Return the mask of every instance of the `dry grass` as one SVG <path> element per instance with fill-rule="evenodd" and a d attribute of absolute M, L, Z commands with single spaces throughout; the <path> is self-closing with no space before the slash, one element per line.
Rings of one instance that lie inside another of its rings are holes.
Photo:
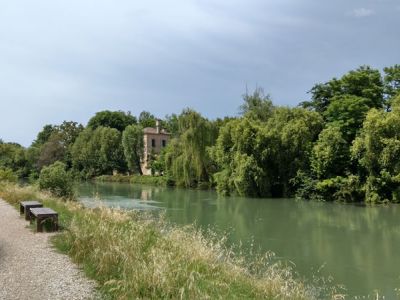
<path fill-rule="evenodd" d="M 48 206 L 60 212 L 61 222 L 65 230 L 53 240 L 57 248 L 67 253 L 84 268 L 87 274 L 98 281 L 105 298 L 116 299 L 157 299 L 161 298 L 200 299 L 300 299 L 335 298 L 335 290 L 312 286 L 294 278 L 292 270 L 278 263 L 268 254 L 254 258 L 251 263 L 242 257 L 234 254 L 219 237 L 211 234 L 205 234 L 191 226 L 183 227 L 174 226 L 161 219 L 156 219 L 140 212 L 126 212 L 104 208 L 86 209 L 74 202 L 62 202 L 38 191 L 31 187 L 23 188 L 8 184 L 0 186 L 0 197 L 14 204 L 26 199 L 40 199 Z"/>

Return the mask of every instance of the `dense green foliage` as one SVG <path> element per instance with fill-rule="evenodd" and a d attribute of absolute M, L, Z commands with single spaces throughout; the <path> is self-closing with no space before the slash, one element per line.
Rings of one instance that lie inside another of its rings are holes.
<path fill-rule="evenodd" d="M 11 169 L 7 168 L 8 169 L 0 169 L 0 183 L 1 181 L 10 182 L 17 182 L 18 178 Z"/>
<path fill-rule="evenodd" d="M 291 179 L 295 177 L 298 170 L 307 170 L 309 158 L 313 143 L 322 127 L 322 118 L 318 113 L 299 108 L 275 108 L 270 118 L 265 122 L 258 120 L 252 120 L 246 117 L 228 122 L 221 130 L 215 147 L 209 150 L 219 169 L 215 176 L 218 191 L 227 194 L 235 192 L 241 195 L 264 196 L 284 196 L 291 195 L 293 191 L 290 183 Z"/>
<path fill-rule="evenodd" d="M 156 118 L 154 115 L 147 111 L 142 111 L 139 116 L 138 121 L 139 125 L 144 128 L 149 127 L 155 127 L 156 125 Z"/>
<path fill-rule="evenodd" d="M 128 165 L 130 171 L 140 173 L 142 176 L 142 172 L 140 162 L 143 155 L 144 140 L 143 133 L 143 127 L 139 125 L 128 125 L 124 131 L 122 137 L 122 144 L 126 161 Z"/>
<path fill-rule="evenodd" d="M 27 177 L 34 170 L 34 166 L 36 162 L 36 149 L 24 149 L 21 145 L 13 143 L 6 143 L 2 142 L 4 143 L 0 143 L 0 169 L 11 169 L 17 176 L 22 177 Z"/>
<path fill-rule="evenodd" d="M 243 96 L 243 103 L 239 108 L 239 116 L 213 120 L 209 120 L 189 108 L 178 114 L 167 115 L 160 123 L 171 135 L 171 139 L 161 153 L 148 153 L 150 168 L 153 174 L 164 176 L 167 183 L 187 187 L 215 187 L 222 194 L 235 194 L 262 197 L 296 196 L 307 199 L 378 202 L 400 202 L 399 129 L 400 65 L 393 65 L 380 71 L 367 66 L 362 66 L 345 74 L 341 77 L 317 84 L 311 90 L 311 99 L 294 108 L 275 106 L 268 95 L 260 88 Z M 141 174 L 140 164 L 143 159 L 143 128 L 155 126 L 157 118 L 145 110 L 137 117 L 121 111 L 100 111 L 91 118 L 86 127 L 74 122 L 64 122 L 60 125 L 45 125 L 29 148 L 0 140 L 0 169 L 9 169 L 19 177 L 37 178 L 42 169 L 58 161 L 66 164 L 66 169 L 79 178 L 89 178 L 111 174 L 130 175 Z"/>
<path fill-rule="evenodd" d="M 297 195 L 302 198 L 344 201 L 348 202 L 361 201 L 374 203 L 385 202 L 400 202 L 399 164 L 399 122 L 400 118 L 398 106 L 400 99 L 399 81 L 400 67 L 396 66 L 384 69 L 384 76 L 380 77 L 379 72 L 366 67 L 348 73 L 339 80 L 334 79 L 323 85 L 316 85 L 312 91 L 314 100 L 302 105 L 322 112 L 325 119 L 325 129 L 321 132 L 312 152 L 310 169 L 304 172 L 299 171 L 293 182 L 296 188 Z"/>
<path fill-rule="evenodd" d="M 63 163 L 58 161 L 51 165 L 45 167 L 41 170 L 38 182 L 40 190 L 47 190 L 54 194 L 55 196 L 59 197 L 72 198 L 74 194 L 74 185 L 73 180 L 70 174 L 66 170 L 66 165 Z"/>
<path fill-rule="evenodd" d="M 384 86 L 382 77 L 379 71 L 366 66 L 362 66 L 356 70 L 351 71 L 343 76 L 339 79 L 334 78 L 326 83 L 321 84 L 317 84 L 311 89 L 312 99 L 311 101 L 301 103 L 305 107 L 309 107 L 321 113 L 323 113 L 329 106 L 334 98 L 348 95 L 360 97 L 366 99 L 370 108 L 381 108 L 384 104 Z"/>
<path fill-rule="evenodd" d="M 187 109 L 182 112 L 178 119 L 180 135 L 172 140 L 167 147 L 165 157 L 165 171 L 168 176 L 180 186 L 191 187 L 195 187 L 210 181 L 212 172 L 212 166 L 206 149 L 213 144 L 216 138 L 217 134 L 215 127 L 212 123 L 193 110 Z"/>
<path fill-rule="evenodd" d="M 122 146 L 121 139 L 122 134 L 117 129 L 106 127 L 98 127 L 95 129 L 88 127 L 82 131 L 76 140 L 71 150 L 72 158 L 72 166 L 74 170 L 86 178 L 106 174 L 112 174 L 114 170 L 122 172 L 126 171 L 127 168 Z"/>
<path fill-rule="evenodd" d="M 244 102 L 240 107 L 240 113 L 246 117 L 252 119 L 256 120 L 267 121 L 271 115 L 273 108 L 273 104 L 271 99 L 269 95 L 264 95 L 264 91 L 260 88 L 256 88 L 252 95 L 247 93 L 242 97 Z"/>
<path fill-rule="evenodd" d="M 110 111 L 106 110 L 106 111 L 97 112 L 94 117 L 91 118 L 88 123 L 88 127 L 94 129 L 101 127 L 107 127 L 116 129 L 121 132 L 129 125 L 137 124 L 136 118 L 129 113 L 121 112 L 123 111 Z"/>

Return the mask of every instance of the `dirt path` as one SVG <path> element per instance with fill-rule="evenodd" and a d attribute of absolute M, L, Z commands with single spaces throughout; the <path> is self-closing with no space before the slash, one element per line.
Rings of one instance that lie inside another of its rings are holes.
<path fill-rule="evenodd" d="M 81 271 L 70 261 L 69 257 L 56 252 L 52 248 L 48 239 L 53 234 L 45 233 L 35 233 L 30 229 L 26 227 L 29 223 L 19 216 L 19 212 L 7 203 L 0 199 L 0 299 L 34 300 L 39 299 L 99 299 L 94 290 L 94 283 L 85 278 Z"/>

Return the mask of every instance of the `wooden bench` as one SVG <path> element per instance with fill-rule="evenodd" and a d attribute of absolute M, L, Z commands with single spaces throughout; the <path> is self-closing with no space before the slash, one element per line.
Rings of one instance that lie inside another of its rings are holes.
<path fill-rule="evenodd" d="M 30 215 L 30 209 L 33 208 L 39 208 L 44 206 L 39 202 L 37 201 L 21 201 L 20 204 L 20 215 L 25 214 L 25 220 L 30 220 L 31 216 Z"/>
<path fill-rule="evenodd" d="M 36 217 L 37 227 L 37 232 L 41 232 L 43 231 L 43 227 L 42 226 L 44 221 L 51 218 L 53 226 L 53 230 L 56 231 L 58 230 L 58 213 L 53 210 L 49 208 L 31 208 L 30 210 L 32 215 L 31 222 L 32 223 Z"/>

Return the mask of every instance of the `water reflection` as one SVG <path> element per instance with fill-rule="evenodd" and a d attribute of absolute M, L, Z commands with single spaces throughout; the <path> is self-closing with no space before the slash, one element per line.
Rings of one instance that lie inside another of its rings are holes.
<path fill-rule="evenodd" d="M 165 212 L 167 219 L 179 224 L 195 223 L 202 227 L 212 226 L 216 231 L 229 231 L 228 243 L 243 243 L 246 247 L 252 243 L 264 251 L 272 249 L 278 256 L 296 263 L 296 268 L 303 276 L 310 277 L 322 266 L 321 275 L 326 276 L 332 275 L 337 283 L 344 283 L 351 295 L 362 295 L 371 294 L 373 290 L 378 290 L 389 299 L 395 298 L 395 288 L 400 286 L 400 245 L 399 206 L 369 207 L 298 201 L 291 199 L 259 199 L 232 197 L 219 199 L 214 191 L 202 191 L 112 183 L 100 183 L 96 184 L 85 184 L 80 187 L 81 200 L 85 205 L 92 206 L 100 204 L 125 209 L 141 209 Z"/>

